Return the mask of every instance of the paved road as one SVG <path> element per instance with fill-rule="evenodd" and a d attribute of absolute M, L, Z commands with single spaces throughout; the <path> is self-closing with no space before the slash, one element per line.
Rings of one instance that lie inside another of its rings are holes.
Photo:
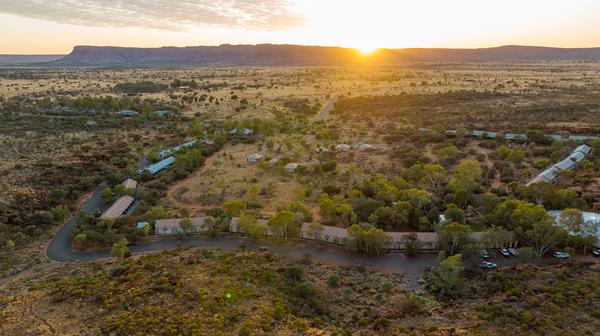
<path fill-rule="evenodd" d="M 316 120 L 321 121 L 327 118 L 330 112 L 338 98 L 337 94 L 330 99 L 328 103 L 319 113 Z"/>
<path fill-rule="evenodd" d="M 404 273 L 416 282 L 416 278 L 425 268 L 434 264 L 436 255 L 426 254 L 410 260 L 403 255 L 385 255 L 377 257 L 364 255 L 345 251 L 338 247 L 317 245 L 313 242 L 299 243 L 292 247 L 283 247 L 247 239 L 248 238 L 232 235 L 222 235 L 216 238 L 210 238 L 198 236 L 183 237 L 181 240 L 176 237 L 163 237 L 154 241 L 136 245 L 130 245 L 129 249 L 133 254 L 159 251 L 178 248 L 198 247 L 203 248 L 215 248 L 227 250 L 238 250 L 242 244 L 249 249 L 257 249 L 261 247 L 267 247 L 272 251 L 289 258 L 298 258 L 306 253 L 310 253 L 315 261 L 331 264 L 348 265 L 362 265 L 369 268 L 383 271 Z M 77 220 L 74 216 L 61 228 L 50 242 L 46 251 L 47 255 L 50 260 L 62 262 L 85 261 L 92 261 L 111 257 L 108 249 L 99 251 L 83 252 L 73 251 L 70 246 L 70 237 L 77 224 Z M 104 210 L 109 206 L 101 199 L 101 193 L 107 186 L 101 185 L 81 209 L 87 211 Z"/>
<path fill-rule="evenodd" d="M 388 254 L 380 256 L 368 256 L 344 250 L 340 247 L 324 245 L 318 245 L 313 242 L 302 242 L 290 247 L 277 246 L 234 235 L 224 235 L 214 238 L 196 236 L 184 237 L 180 239 L 176 237 L 162 237 L 153 241 L 137 245 L 132 245 L 128 248 L 133 254 L 159 251 L 180 248 L 196 247 L 203 248 L 215 248 L 227 250 L 237 250 L 243 245 L 249 249 L 257 249 L 261 247 L 267 247 L 272 251 L 290 259 L 300 258 L 304 253 L 310 253 L 315 261 L 324 263 L 349 266 L 360 265 L 376 270 L 404 274 L 412 287 L 416 287 L 418 278 L 426 268 L 435 264 L 436 254 L 423 254 L 413 259 L 409 259 L 402 254 Z M 47 254 L 50 260 L 63 262 L 82 261 L 91 261 L 110 257 L 110 250 L 86 252 L 75 252 L 70 247 L 70 236 L 77 223 L 76 216 L 60 229 L 47 248 Z M 89 211 L 102 210 L 108 207 L 102 200 L 100 195 L 105 186 L 101 185 L 93 194 L 88 202 L 83 206 L 82 210 Z M 505 258 L 494 256 L 492 260 L 502 266 L 506 266 L 524 261 L 519 258 Z M 557 262 L 554 258 L 545 258 L 536 262 L 546 263 Z"/>
<path fill-rule="evenodd" d="M 75 252 L 70 249 L 70 236 L 77 224 L 76 216 L 68 221 L 63 227 L 62 226 L 50 242 L 47 248 L 46 252 L 49 259 L 57 261 L 73 261 L 79 259 L 86 254 Z M 101 195 L 102 191 L 107 187 L 103 184 L 94 192 L 90 198 L 84 205 L 81 210 L 84 210 L 90 212 L 98 210 L 104 210 L 109 206 L 102 200 Z"/>

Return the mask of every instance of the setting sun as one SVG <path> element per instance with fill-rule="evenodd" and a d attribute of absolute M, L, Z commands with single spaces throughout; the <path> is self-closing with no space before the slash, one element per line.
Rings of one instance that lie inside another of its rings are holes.
<path fill-rule="evenodd" d="M 369 55 L 370 55 L 377 51 L 380 48 L 369 46 L 364 46 L 355 48 L 357 50 L 362 54 L 366 56 Z"/>

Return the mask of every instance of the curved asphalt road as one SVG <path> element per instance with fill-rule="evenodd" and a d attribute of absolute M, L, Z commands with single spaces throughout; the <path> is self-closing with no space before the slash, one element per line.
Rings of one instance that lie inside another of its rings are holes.
<path fill-rule="evenodd" d="M 83 260 L 89 253 L 81 253 L 71 250 L 70 245 L 70 239 L 71 233 L 77 225 L 77 218 L 76 216 L 72 218 L 63 226 L 59 230 L 47 246 L 46 253 L 50 260 L 65 262 L 68 261 Z M 101 184 L 81 209 L 82 210 L 89 212 L 105 210 L 108 206 L 102 199 L 101 196 L 102 191 L 107 187 L 103 184 Z"/>
<path fill-rule="evenodd" d="M 267 247 L 273 252 L 291 259 L 296 259 L 307 253 L 311 254 L 314 261 L 347 266 L 360 265 L 379 271 L 401 273 L 405 275 L 411 287 L 416 287 L 418 278 L 426 268 L 435 264 L 437 254 L 429 253 L 422 254 L 415 258 L 411 259 L 402 254 L 386 254 L 379 256 L 368 256 L 345 250 L 337 246 L 323 245 L 318 245 L 313 242 L 302 242 L 291 247 L 276 246 L 268 243 L 258 242 L 248 238 L 226 234 L 213 238 L 197 236 L 188 236 L 180 238 L 171 236 L 167 237 L 162 237 L 157 240 L 136 245 L 130 245 L 129 249 L 132 254 L 161 251 L 170 249 L 194 247 L 230 250 L 239 250 L 242 245 L 249 249 L 257 249 L 261 247 Z M 62 262 L 85 261 L 93 261 L 110 257 L 110 250 L 106 250 L 86 252 L 75 252 L 70 247 L 70 236 L 77 223 L 76 216 L 67 222 L 58 232 L 48 245 L 46 253 L 50 260 Z M 81 209 L 87 211 L 104 210 L 109 206 L 99 197 L 106 186 L 102 184 Z M 509 258 L 495 257 L 493 261 L 500 266 L 512 265 L 524 261 L 519 258 Z M 537 263 L 547 263 L 558 262 L 552 258 L 543 258 Z"/>
<path fill-rule="evenodd" d="M 313 242 L 302 243 L 292 247 L 284 247 L 256 241 L 243 237 L 232 235 L 222 235 L 215 238 L 210 238 L 198 236 L 192 236 L 180 238 L 176 237 L 163 237 L 154 241 L 135 245 L 129 245 L 129 249 L 132 254 L 159 251 L 171 249 L 192 247 L 209 248 L 215 248 L 227 250 L 237 250 L 243 245 L 249 249 L 257 249 L 261 247 L 267 247 L 274 252 L 288 258 L 298 258 L 306 253 L 310 253 L 314 260 L 330 264 L 349 265 L 362 265 L 376 270 L 398 272 L 415 275 L 420 274 L 425 268 L 435 264 L 435 254 L 425 254 L 410 260 L 403 255 L 388 254 L 377 257 L 364 255 L 342 250 L 338 247 L 323 245 L 318 245 Z M 60 229 L 47 246 L 46 253 L 50 260 L 61 262 L 86 261 L 93 261 L 110 257 L 110 250 L 83 252 L 73 251 L 70 246 L 70 237 L 77 224 L 77 220 L 74 216 Z M 81 209 L 87 211 L 105 210 L 109 206 L 101 199 L 101 193 L 107 186 L 101 185 Z"/>
<path fill-rule="evenodd" d="M 215 238 L 210 238 L 199 236 L 190 236 L 181 238 L 175 237 L 164 237 L 150 242 L 129 246 L 129 250 L 133 253 L 140 253 L 190 247 L 219 248 L 228 250 L 239 249 L 242 244 L 251 249 L 257 249 L 261 247 L 267 247 L 273 252 L 290 257 L 299 257 L 306 253 L 310 253 L 314 259 L 336 264 L 369 266 L 380 269 L 404 271 L 419 270 L 432 264 L 435 260 L 434 255 L 423 255 L 410 261 L 402 255 L 384 255 L 377 257 L 372 257 L 340 250 L 340 248 L 324 245 L 318 245 L 312 242 L 302 243 L 292 247 L 284 247 L 256 241 L 247 238 L 234 235 L 222 235 Z M 91 261 L 110 257 L 110 250 L 83 252 L 73 251 L 70 246 L 70 236 L 77 224 L 77 220 L 74 216 L 62 227 L 50 242 L 46 251 L 47 255 L 50 260 L 62 262 L 83 261 Z M 92 195 L 82 208 L 82 210 L 88 211 L 105 210 L 108 206 L 100 196 L 105 187 L 103 184 Z"/>

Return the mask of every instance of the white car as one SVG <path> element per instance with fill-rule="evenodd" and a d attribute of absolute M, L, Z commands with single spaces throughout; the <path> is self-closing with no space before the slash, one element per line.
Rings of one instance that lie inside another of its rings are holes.
<path fill-rule="evenodd" d="M 570 257 L 570 255 L 569 254 L 565 252 L 557 251 L 558 252 L 554 252 L 554 257 L 561 259 L 566 259 Z"/>
<path fill-rule="evenodd" d="M 497 264 L 492 262 L 485 261 L 479 264 L 480 268 L 485 269 L 495 269 L 497 268 Z"/>

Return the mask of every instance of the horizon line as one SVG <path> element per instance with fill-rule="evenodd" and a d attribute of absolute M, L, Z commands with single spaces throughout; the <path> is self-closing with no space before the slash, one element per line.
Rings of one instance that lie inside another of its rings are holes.
<path fill-rule="evenodd" d="M 316 45 L 304 44 L 282 43 L 269 43 L 241 44 L 224 43 L 217 45 L 197 45 L 175 46 L 168 46 L 168 45 L 148 47 L 132 46 L 106 45 L 98 45 L 86 44 L 74 45 L 70 52 L 64 53 L 0 53 L 0 56 L 55 56 L 68 55 L 79 47 L 115 48 L 144 49 L 179 48 L 211 47 L 232 46 L 263 46 L 267 45 L 276 46 L 293 46 L 310 47 L 333 48 L 347 49 L 360 51 L 360 48 L 352 47 L 346 47 L 337 45 Z M 595 49 L 600 48 L 600 46 L 582 47 L 561 47 L 537 45 L 505 44 L 507 45 L 501 45 L 482 47 L 384 47 L 374 48 L 373 51 L 382 50 L 467 50 L 474 50 L 491 49 L 507 47 L 516 47 L 539 48 L 571 50 L 574 49 Z"/>

